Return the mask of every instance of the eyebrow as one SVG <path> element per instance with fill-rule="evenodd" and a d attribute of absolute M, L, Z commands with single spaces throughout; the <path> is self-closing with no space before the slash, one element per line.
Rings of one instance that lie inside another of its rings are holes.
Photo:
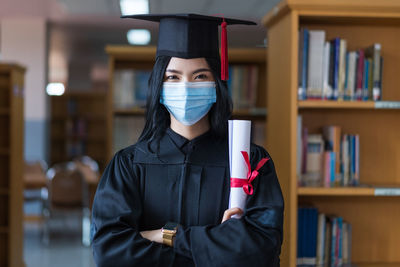
<path fill-rule="evenodd" d="M 211 70 L 207 68 L 203 68 L 195 70 L 192 74 L 197 74 L 195 73 L 203 72 L 208 71 L 206 72 L 211 72 Z M 182 72 L 177 70 L 171 69 L 167 69 L 166 72 L 176 73 L 178 74 L 182 74 Z"/>

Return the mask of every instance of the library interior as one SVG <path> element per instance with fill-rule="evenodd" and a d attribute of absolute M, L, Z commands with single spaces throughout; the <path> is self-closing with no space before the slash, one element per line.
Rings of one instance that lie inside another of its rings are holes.
<path fill-rule="evenodd" d="M 278 246 L 279 260 L 266 266 L 375 267 L 400 267 L 400 90 L 396 78 L 400 73 L 400 1 L 394 0 L 250 0 L 186 1 L 168 0 L 0 0 L 0 267 L 113 266 L 110 261 L 98 262 L 101 257 L 99 246 L 108 246 L 107 254 L 135 259 L 135 249 L 146 247 L 144 233 L 124 241 L 131 250 L 119 252 L 117 247 L 123 236 L 104 238 L 121 229 L 103 223 L 101 230 L 92 222 L 106 220 L 92 210 L 93 203 L 106 200 L 95 198 L 98 185 L 120 187 L 107 176 L 117 164 L 113 158 L 127 147 L 135 144 L 142 135 L 150 117 L 158 115 L 146 112 L 152 100 L 149 96 L 160 45 L 159 24 L 153 21 L 120 18 L 124 15 L 141 14 L 199 14 L 221 18 L 218 35 L 221 58 L 227 52 L 228 78 L 222 81 L 232 100 L 231 120 L 250 121 L 248 141 L 264 148 L 273 161 L 284 201 L 283 221 L 280 232 L 283 237 Z M 137 222 L 121 213 L 118 226 L 130 233 L 157 229 L 162 227 L 146 229 L 144 220 Z M 252 206 L 245 207 L 243 215 L 228 220 L 238 220 L 250 231 L 263 221 L 252 220 Z M 261 173 L 252 181 L 251 190 L 257 195 L 257 185 L 270 176 L 262 174 L 264 168 L 252 162 L 248 174 Z M 189 245 L 191 266 L 206 266 L 203 259 L 210 256 Z M 170 265 L 163 263 L 167 258 L 155 252 L 152 256 L 160 266 L 176 266 L 180 255 L 178 249 L 168 250 L 176 259 Z M 136 187 L 133 180 L 125 179 L 123 185 L 140 193 L 146 202 L 146 181 Z M 179 225 L 173 234 L 177 244 L 182 245 L 182 232 L 188 235 L 191 225 Z M 227 158 L 231 164 L 231 129 L 226 120 Z M 228 18 L 252 21 L 258 25 L 230 25 Z M 136 163 L 124 171 L 144 172 L 144 163 Z M 201 187 L 208 175 L 205 168 L 194 183 Z M 228 166 L 228 176 L 220 177 L 231 189 L 233 179 Z M 203 194 L 189 196 L 190 203 L 201 203 Z M 195 165 L 189 161 L 183 172 L 195 172 Z M 247 255 L 245 245 L 232 253 Z M 166 250 L 168 246 L 151 240 L 153 245 Z M 165 171 L 169 179 L 175 179 L 169 166 Z M 131 207 L 120 208 L 132 210 L 141 204 L 127 202 Z M 261 216 L 272 216 L 267 205 Z M 265 240 L 268 236 L 260 231 L 257 238 Z M 165 209 L 183 209 L 177 202 L 176 208 L 165 205 Z M 260 246 L 258 253 L 269 253 Z M 203 229 L 214 229 L 215 225 L 208 225 Z M 238 261 L 231 266 L 244 266 Z M 255 204 L 249 198 L 246 205 Z M 243 196 L 251 198 L 252 191 Z M 232 232 L 230 237 L 241 236 Z M 129 214 L 136 218 L 142 214 Z M 197 223 L 193 227 L 205 227 Z M 104 209 L 114 206 L 105 204 Z"/>

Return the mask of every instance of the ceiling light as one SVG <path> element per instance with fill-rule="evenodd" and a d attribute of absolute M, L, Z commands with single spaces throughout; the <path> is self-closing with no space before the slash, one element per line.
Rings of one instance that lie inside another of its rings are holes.
<path fill-rule="evenodd" d="M 64 84 L 62 83 L 49 83 L 46 88 L 46 91 L 48 95 L 53 96 L 60 96 L 64 94 L 65 90 Z"/>
<path fill-rule="evenodd" d="M 147 0 L 120 0 L 120 4 L 121 14 L 123 15 L 142 14 L 148 14 L 149 12 L 149 1 Z"/>
<path fill-rule="evenodd" d="M 127 34 L 127 37 L 129 44 L 134 45 L 145 45 L 149 44 L 151 39 L 151 35 L 149 30 L 141 29 L 131 29 L 133 30 L 129 30 Z"/>

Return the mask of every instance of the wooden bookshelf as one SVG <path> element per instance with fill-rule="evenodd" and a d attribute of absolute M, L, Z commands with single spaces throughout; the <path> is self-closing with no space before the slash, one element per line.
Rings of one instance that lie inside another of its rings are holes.
<path fill-rule="evenodd" d="M 1 63 L 0 68 L 0 167 L 0 266 L 24 266 L 23 259 L 23 193 L 22 195 L 23 185 L 22 173 L 23 167 L 23 143 L 24 127 L 23 96 L 25 68 L 15 64 L 7 64 Z"/>
<path fill-rule="evenodd" d="M 107 159 L 105 156 L 106 133 L 105 135 L 106 121 L 105 107 L 106 103 L 106 92 L 102 91 L 90 91 L 70 91 L 61 96 L 52 96 L 51 100 L 50 149 L 50 165 L 57 163 L 71 160 L 82 155 L 87 155 L 97 161 L 101 171 L 105 167 Z"/>
<path fill-rule="evenodd" d="M 298 188 L 296 171 L 297 155 L 297 116 L 301 115 L 310 133 L 319 133 L 324 125 L 339 125 L 343 133 L 360 134 L 360 182 L 364 184 L 391 184 L 396 188 L 400 186 L 400 141 L 398 133 L 400 132 L 400 113 L 396 104 L 400 99 L 400 90 L 398 90 L 398 69 L 400 69 L 400 51 L 398 47 L 400 40 L 400 2 L 392 0 L 373 1 L 369 0 L 329 0 L 325 1 L 307 0 L 283 0 L 264 17 L 263 22 L 268 30 L 268 51 L 267 70 L 268 82 L 267 103 L 268 109 L 267 140 L 267 148 L 273 157 L 285 198 L 284 243 L 281 258 L 282 266 L 296 267 L 297 245 L 297 211 L 300 204 L 313 204 L 320 212 L 341 216 L 352 225 L 352 261 L 359 266 L 365 267 L 386 266 L 400 266 L 400 230 L 398 226 L 400 222 L 400 197 L 375 197 L 375 188 Z M 374 43 L 381 43 L 384 62 L 382 89 L 382 100 L 395 105 L 387 105 L 381 108 L 377 102 L 297 101 L 298 77 L 298 30 L 304 26 L 313 31 L 317 29 L 326 31 L 326 40 L 338 37 L 346 39 L 349 51 L 364 48 Z"/>
<path fill-rule="evenodd" d="M 0 188 L 0 195 L 8 195 L 9 193 L 9 189 L 7 188 Z"/>
<path fill-rule="evenodd" d="M 298 108 L 305 109 L 322 109 L 326 108 L 335 109 L 371 109 L 375 108 L 375 103 L 372 101 L 361 101 L 357 102 L 353 101 L 298 101 Z"/>
<path fill-rule="evenodd" d="M 116 119 L 129 118 L 138 120 L 143 117 L 145 112 L 144 108 L 137 107 L 121 108 L 117 108 L 113 106 L 114 89 L 114 75 L 117 70 L 131 69 L 138 70 L 151 70 L 154 64 L 156 49 L 157 48 L 153 47 L 113 46 L 106 46 L 106 51 L 109 56 L 110 81 L 107 100 L 108 100 L 107 107 L 107 154 L 110 159 L 115 151 L 114 146 L 114 126 Z M 255 107 L 251 109 L 234 110 L 233 117 L 235 118 L 256 120 L 262 123 L 266 121 L 266 111 L 265 106 L 266 90 L 266 66 L 265 62 L 266 58 L 266 50 L 261 48 L 257 49 L 249 49 L 233 48 L 229 50 L 229 61 L 230 65 L 257 65 L 258 73 L 257 101 Z M 141 124 L 137 126 L 143 128 Z M 128 146 L 129 142 L 124 145 Z"/>
<path fill-rule="evenodd" d="M 355 188 L 347 187 L 327 188 L 323 188 L 303 187 L 298 187 L 297 195 L 302 196 L 374 196 L 374 192 L 375 192 L 374 188 Z"/>
<path fill-rule="evenodd" d="M 0 155 L 8 155 L 9 153 L 9 149 L 7 148 L 0 148 Z"/>
<path fill-rule="evenodd" d="M 400 101 L 341 101 L 319 100 L 303 100 L 298 102 L 298 108 L 303 109 L 370 109 L 391 110 L 396 110 L 400 109 Z"/>

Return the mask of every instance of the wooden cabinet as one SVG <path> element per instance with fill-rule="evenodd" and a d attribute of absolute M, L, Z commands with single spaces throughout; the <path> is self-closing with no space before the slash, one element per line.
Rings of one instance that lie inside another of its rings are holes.
<path fill-rule="evenodd" d="M 143 104 L 138 106 L 134 104 L 121 107 L 115 104 L 115 98 L 118 97 L 119 91 L 123 87 L 116 79 L 117 74 L 127 70 L 135 72 L 151 71 L 154 64 L 156 47 L 113 46 L 107 46 L 106 51 L 109 56 L 110 82 L 107 99 L 107 154 L 110 159 L 116 151 L 135 142 L 143 129 L 144 123 L 144 111 Z M 266 91 L 266 66 L 265 62 L 266 58 L 266 50 L 262 48 L 252 49 L 243 49 L 233 48 L 229 50 L 229 63 L 233 68 L 238 67 L 243 69 L 252 68 L 256 70 L 255 77 L 256 77 L 255 94 L 255 106 L 238 109 L 234 109 L 234 118 L 241 119 L 251 119 L 258 131 L 264 132 L 266 120 L 266 109 L 265 105 Z M 128 96 L 130 90 L 135 90 L 134 86 L 127 86 Z M 243 90 L 247 90 L 246 86 L 243 86 Z M 263 140 L 258 143 L 264 144 Z"/>
<path fill-rule="evenodd" d="M 374 43 L 381 43 L 384 62 L 382 96 L 382 101 L 400 101 L 400 92 L 398 82 L 398 71 L 400 67 L 400 3 L 396 1 L 341 1 L 287 0 L 279 4 L 268 14 L 264 17 L 263 22 L 268 29 L 268 51 L 267 70 L 268 82 L 267 103 L 268 108 L 267 141 L 267 148 L 273 157 L 283 190 L 285 201 L 284 245 L 282 255 L 282 266 L 295 266 L 297 251 L 297 209 L 303 203 L 310 203 L 324 213 L 339 215 L 352 224 L 352 261 L 359 266 L 400 266 L 400 229 L 400 198 L 396 193 L 378 197 L 376 187 L 400 187 L 400 110 L 395 108 L 379 109 L 379 103 L 370 102 L 297 101 L 298 79 L 298 31 L 304 27 L 326 31 L 327 40 L 337 37 L 346 38 L 349 50 L 363 49 Z M 344 188 L 299 188 L 297 184 L 296 170 L 297 158 L 297 115 L 302 115 L 303 123 L 311 132 L 316 132 L 326 125 L 339 125 L 345 133 L 360 134 L 360 183 L 372 185 L 367 188 L 354 187 Z"/>
<path fill-rule="evenodd" d="M 51 99 L 50 148 L 50 164 L 52 165 L 56 163 L 68 161 L 80 156 L 85 155 L 89 156 L 95 160 L 99 165 L 100 171 L 104 168 L 107 160 L 106 153 L 106 133 L 105 129 L 106 125 L 106 114 L 105 110 L 106 98 L 106 92 L 89 91 L 87 92 L 83 91 L 75 92 L 68 92 L 61 96 L 52 96 Z"/>
<path fill-rule="evenodd" d="M 0 266 L 24 266 L 23 261 L 23 184 L 22 173 L 23 169 L 24 113 L 23 109 L 24 85 L 25 68 L 14 64 L 0 64 Z"/>

